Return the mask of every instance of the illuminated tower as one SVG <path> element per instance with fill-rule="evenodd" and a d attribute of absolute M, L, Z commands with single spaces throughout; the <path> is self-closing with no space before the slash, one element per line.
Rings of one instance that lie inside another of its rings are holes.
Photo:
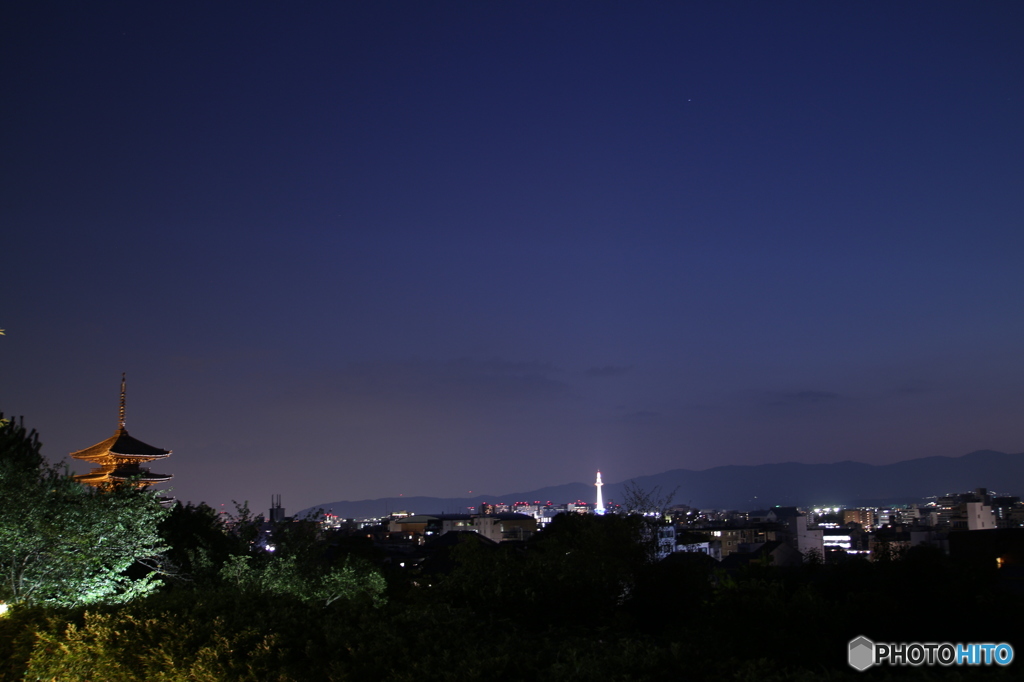
<path fill-rule="evenodd" d="M 125 378 L 123 373 L 121 385 L 119 419 L 119 427 L 113 436 L 93 446 L 70 454 L 74 458 L 90 462 L 97 465 L 90 473 L 75 476 L 76 480 L 97 487 L 112 483 L 134 479 L 136 487 L 144 487 L 171 479 L 172 475 L 152 473 L 147 467 L 139 466 L 153 460 L 167 458 L 172 452 L 145 444 L 129 435 L 125 427 Z"/>
<path fill-rule="evenodd" d="M 598 471 L 595 485 L 596 489 L 596 498 L 595 513 L 601 515 L 605 514 L 605 510 L 603 501 L 601 473 Z"/>

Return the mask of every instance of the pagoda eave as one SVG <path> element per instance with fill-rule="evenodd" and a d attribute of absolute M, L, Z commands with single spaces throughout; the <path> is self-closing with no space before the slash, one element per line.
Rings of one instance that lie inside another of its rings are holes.
<path fill-rule="evenodd" d="M 162 482 L 172 479 L 173 475 L 155 474 L 128 474 L 124 475 L 110 474 L 107 478 L 112 481 L 124 482 L 127 481 L 137 481 L 143 483 L 153 483 Z"/>
<path fill-rule="evenodd" d="M 154 455 L 126 454 L 110 451 L 109 455 L 121 459 L 129 459 L 141 462 L 162 459 L 170 456 L 172 452 L 168 451 L 166 454 Z"/>
<path fill-rule="evenodd" d="M 82 474 L 73 476 L 74 480 L 83 483 L 99 483 L 109 479 L 105 473 L 91 473 L 89 474 Z"/>
<path fill-rule="evenodd" d="M 118 453 L 110 451 L 88 455 L 80 455 L 72 452 L 71 456 L 77 459 L 97 464 L 109 464 L 112 459 L 135 463 L 142 463 L 163 458 L 169 457 L 171 453 L 156 455 L 146 455 Z"/>

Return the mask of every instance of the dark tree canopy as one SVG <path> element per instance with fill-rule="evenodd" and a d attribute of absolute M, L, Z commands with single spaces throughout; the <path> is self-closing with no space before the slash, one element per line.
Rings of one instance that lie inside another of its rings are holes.
<path fill-rule="evenodd" d="M 157 583 L 154 571 L 143 571 L 141 577 L 125 573 L 137 562 L 148 562 L 155 566 L 163 549 L 156 526 L 167 513 L 154 494 L 127 484 L 98 490 L 77 483 L 63 465 L 49 465 L 40 452 L 41 445 L 35 431 L 27 431 L 23 424 L 9 419 L 0 425 L 0 554 L 0 599 L 10 604 L 34 603 L 64 606 L 122 602 L 155 589 Z"/>

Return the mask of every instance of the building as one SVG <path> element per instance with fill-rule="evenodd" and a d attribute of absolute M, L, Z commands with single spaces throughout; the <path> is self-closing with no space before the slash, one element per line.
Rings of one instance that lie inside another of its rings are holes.
<path fill-rule="evenodd" d="M 804 557 L 800 552 L 781 541 L 769 541 L 753 543 L 744 547 L 744 551 L 732 553 L 722 559 L 721 566 L 727 570 L 735 570 L 751 564 L 760 562 L 767 566 L 786 568 L 798 567 L 803 563 Z"/>
<path fill-rule="evenodd" d="M 395 533 L 410 538 L 424 535 L 429 523 L 438 521 L 438 516 L 428 515 L 415 515 L 406 513 L 403 515 L 393 515 L 388 521 L 388 532 Z"/>
<path fill-rule="evenodd" d="M 281 503 L 281 495 L 272 495 L 271 504 L 268 520 L 271 523 L 282 523 L 288 519 L 285 514 L 285 510 Z"/>
<path fill-rule="evenodd" d="M 906 556 L 906 552 L 913 546 L 913 534 L 900 526 L 879 529 L 867 535 L 869 558 L 872 561 L 896 560 Z"/>
<path fill-rule="evenodd" d="M 425 538 L 442 536 L 452 532 L 464 532 L 479 533 L 495 543 L 527 539 L 537 532 L 538 525 L 537 520 L 532 516 L 510 512 L 477 515 L 457 514 L 414 515 L 391 519 L 389 523 L 389 531 L 410 539 L 416 539 L 421 545 Z"/>
<path fill-rule="evenodd" d="M 77 481 L 96 487 L 100 487 L 116 483 L 130 482 L 136 486 L 144 488 L 156 483 L 166 482 L 173 477 L 169 474 L 152 473 L 149 468 L 141 465 L 170 456 L 171 451 L 149 445 L 129 435 L 125 427 L 125 379 L 122 375 L 118 429 L 113 436 L 90 447 L 69 454 L 74 458 L 89 462 L 96 465 L 90 473 L 74 476 Z"/>
<path fill-rule="evenodd" d="M 823 530 L 808 527 L 808 516 L 799 512 L 796 507 L 773 507 L 767 515 L 768 522 L 780 524 L 784 527 L 790 543 L 804 557 L 816 556 L 820 558 L 824 556 Z"/>
<path fill-rule="evenodd" d="M 996 516 L 993 512 L 992 497 L 985 488 L 978 488 L 972 493 L 963 493 L 946 495 L 938 498 L 931 511 L 932 525 L 949 528 L 953 530 L 990 530 L 997 527 L 997 521 Z"/>
<path fill-rule="evenodd" d="M 992 507 L 996 520 L 998 528 L 1018 528 L 1024 526 L 1024 508 L 1019 497 L 1015 496 L 998 496 L 993 498 Z"/>
<path fill-rule="evenodd" d="M 725 527 L 708 531 L 712 540 L 719 540 L 722 560 L 733 553 L 741 551 L 741 545 L 752 545 L 776 540 L 776 530 L 759 527 Z"/>
<path fill-rule="evenodd" d="M 953 530 L 990 530 L 996 528 L 996 519 L 990 506 L 982 502 L 970 501 L 961 504 L 958 510 L 959 514 L 951 519 L 951 526 Z"/>
<path fill-rule="evenodd" d="M 537 522 L 535 518 L 524 514 L 509 513 L 477 516 L 472 519 L 472 529 L 496 543 L 511 541 L 521 541 L 530 538 L 537 530 Z"/>
<path fill-rule="evenodd" d="M 657 525 L 655 527 L 657 542 L 656 558 L 660 560 L 677 551 L 677 539 L 676 526 L 666 523 Z"/>
<path fill-rule="evenodd" d="M 869 531 L 879 525 L 875 510 L 870 508 L 859 508 L 855 509 L 844 509 L 841 513 L 842 525 L 846 525 L 852 523 L 858 525 L 864 530 Z"/>
<path fill-rule="evenodd" d="M 699 533 L 688 531 L 677 532 L 676 539 L 676 553 L 697 553 L 707 555 L 716 561 L 720 561 L 722 557 L 721 540 L 712 540 L 710 535 L 706 533 Z"/>

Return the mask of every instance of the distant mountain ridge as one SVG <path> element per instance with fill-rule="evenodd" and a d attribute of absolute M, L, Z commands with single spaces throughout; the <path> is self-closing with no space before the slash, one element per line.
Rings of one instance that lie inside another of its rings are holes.
<path fill-rule="evenodd" d="M 700 471 L 678 469 L 630 480 L 642 489 L 651 490 L 659 486 L 664 494 L 676 490 L 674 502 L 704 509 L 750 510 L 775 506 L 859 506 L 922 502 L 926 497 L 984 487 L 1001 494 L 1020 495 L 1024 492 L 1024 455 L 983 450 L 956 457 L 933 456 L 885 465 L 873 465 L 849 461 L 825 464 L 788 463 L 753 465 L 726 465 Z M 594 501 L 594 485 L 571 483 L 531 491 L 496 495 L 480 495 L 469 498 L 399 497 L 325 503 L 302 511 L 299 516 L 319 508 L 345 518 L 370 518 L 402 510 L 418 513 L 465 513 L 470 506 L 477 507 L 483 502 L 510 504 L 517 501 L 537 501 L 561 504 L 577 500 Z M 605 484 L 603 491 L 606 503 L 622 498 L 627 481 Z"/>

